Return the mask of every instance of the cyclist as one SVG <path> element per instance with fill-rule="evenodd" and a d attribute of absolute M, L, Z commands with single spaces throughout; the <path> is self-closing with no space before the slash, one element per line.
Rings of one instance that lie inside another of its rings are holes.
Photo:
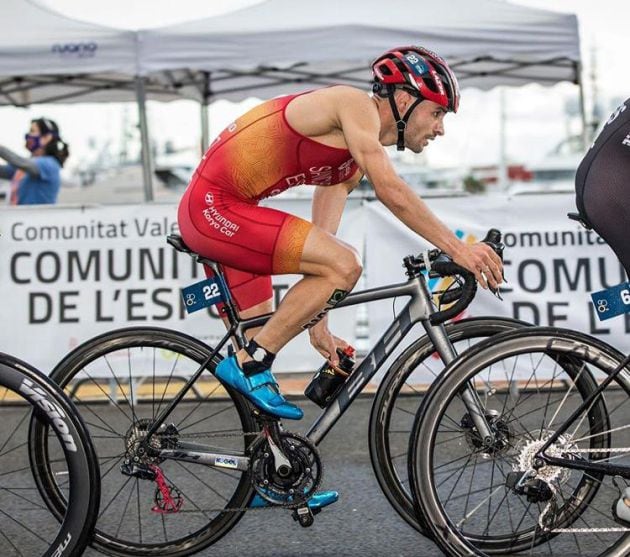
<path fill-rule="evenodd" d="M 25 136 L 25 146 L 32 153 L 30 158 L 22 157 L 5 147 L 0 145 L 0 158 L 10 163 L 6 165 L 0 165 L 0 178 L 11 180 L 15 187 L 15 202 L 20 205 L 43 204 L 55 204 L 60 188 L 60 171 L 69 154 L 68 145 L 61 140 L 57 124 L 52 120 L 45 118 L 31 120 L 30 130 Z"/>
<path fill-rule="evenodd" d="M 249 339 L 247 347 L 218 365 L 215 376 L 250 399 L 258 408 L 280 418 L 301 419 L 303 411 L 283 397 L 270 370 L 277 352 L 302 330 L 308 329 L 312 345 L 335 366 L 339 361 L 335 350 L 348 344 L 330 333 L 325 313 L 341 301 L 356 284 L 362 269 L 356 250 L 335 237 L 347 195 L 366 173 L 379 200 L 408 227 L 451 256 L 458 263 L 473 272 L 483 288 L 499 286 L 503 269 L 499 257 L 485 244 L 463 244 L 396 173 L 383 146 L 396 144 L 400 151 L 406 147 L 417 153 L 445 131 L 443 120 L 447 112 L 457 112 L 459 100 L 458 81 L 444 60 L 422 47 L 412 46 L 392 49 L 373 61 L 373 96 L 349 86 L 334 86 L 273 99 L 252 109 L 221 132 L 204 155 L 179 206 L 178 220 L 182 237 L 191 249 L 221 263 L 242 317 L 251 317 L 272 311 L 271 274 L 303 274 L 303 278 L 288 291 L 272 318 Z M 315 185 L 311 223 L 290 214 L 257 205 L 260 200 L 301 184 Z"/>
<path fill-rule="evenodd" d="M 579 166 L 576 175 L 576 204 L 582 220 L 596 231 L 611 247 L 630 277 L 630 245 L 625 234 L 630 226 L 630 207 L 621 202 L 628 194 L 630 186 L 630 98 L 614 111 Z"/>
<path fill-rule="evenodd" d="M 630 99 L 628 99 L 614 111 L 580 164 L 576 176 L 576 204 L 582 220 L 587 226 L 594 229 L 611 247 L 624 267 L 626 274 L 630 277 L 630 245 L 625 234 L 630 227 L 630 207 L 622 201 L 627 197 L 630 190 Z M 630 488 L 627 489 L 613 506 L 613 514 L 617 520 L 626 526 L 630 525 Z"/>

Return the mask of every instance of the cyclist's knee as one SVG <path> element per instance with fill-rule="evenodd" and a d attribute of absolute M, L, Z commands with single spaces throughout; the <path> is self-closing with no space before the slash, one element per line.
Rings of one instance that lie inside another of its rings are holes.
<path fill-rule="evenodd" d="M 352 289 L 359 279 L 363 270 L 361 262 L 358 254 L 354 248 L 349 246 L 342 249 L 340 256 L 336 258 L 331 270 L 335 275 L 335 280 L 339 282 L 339 285 L 348 290 Z"/>

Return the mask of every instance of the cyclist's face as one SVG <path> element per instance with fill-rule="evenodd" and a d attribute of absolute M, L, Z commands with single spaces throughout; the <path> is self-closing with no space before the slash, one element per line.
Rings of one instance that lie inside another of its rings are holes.
<path fill-rule="evenodd" d="M 439 136 L 444 135 L 444 119 L 446 111 L 443 107 L 432 101 L 424 100 L 414 109 L 408 122 L 405 134 L 405 146 L 416 153 L 420 153 L 428 144 L 432 140 Z"/>

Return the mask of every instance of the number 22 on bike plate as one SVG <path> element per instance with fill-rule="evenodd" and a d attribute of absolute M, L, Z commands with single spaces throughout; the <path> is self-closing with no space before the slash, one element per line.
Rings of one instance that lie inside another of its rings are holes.
<path fill-rule="evenodd" d="M 599 320 L 606 320 L 622 314 L 630 312 L 630 282 L 625 282 L 608 289 L 591 294 L 591 297 Z"/>
<path fill-rule="evenodd" d="M 224 298 L 220 282 L 215 278 L 210 278 L 181 289 L 182 295 L 187 313 L 191 313 L 222 302 Z"/>

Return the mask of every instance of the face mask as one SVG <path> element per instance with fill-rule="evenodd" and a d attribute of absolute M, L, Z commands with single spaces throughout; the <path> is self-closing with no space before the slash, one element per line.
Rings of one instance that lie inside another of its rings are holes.
<path fill-rule="evenodd" d="M 34 152 L 42 147 L 40 140 L 41 140 L 41 136 L 37 135 L 29 134 L 25 134 L 26 147 L 30 152 Z"/>

